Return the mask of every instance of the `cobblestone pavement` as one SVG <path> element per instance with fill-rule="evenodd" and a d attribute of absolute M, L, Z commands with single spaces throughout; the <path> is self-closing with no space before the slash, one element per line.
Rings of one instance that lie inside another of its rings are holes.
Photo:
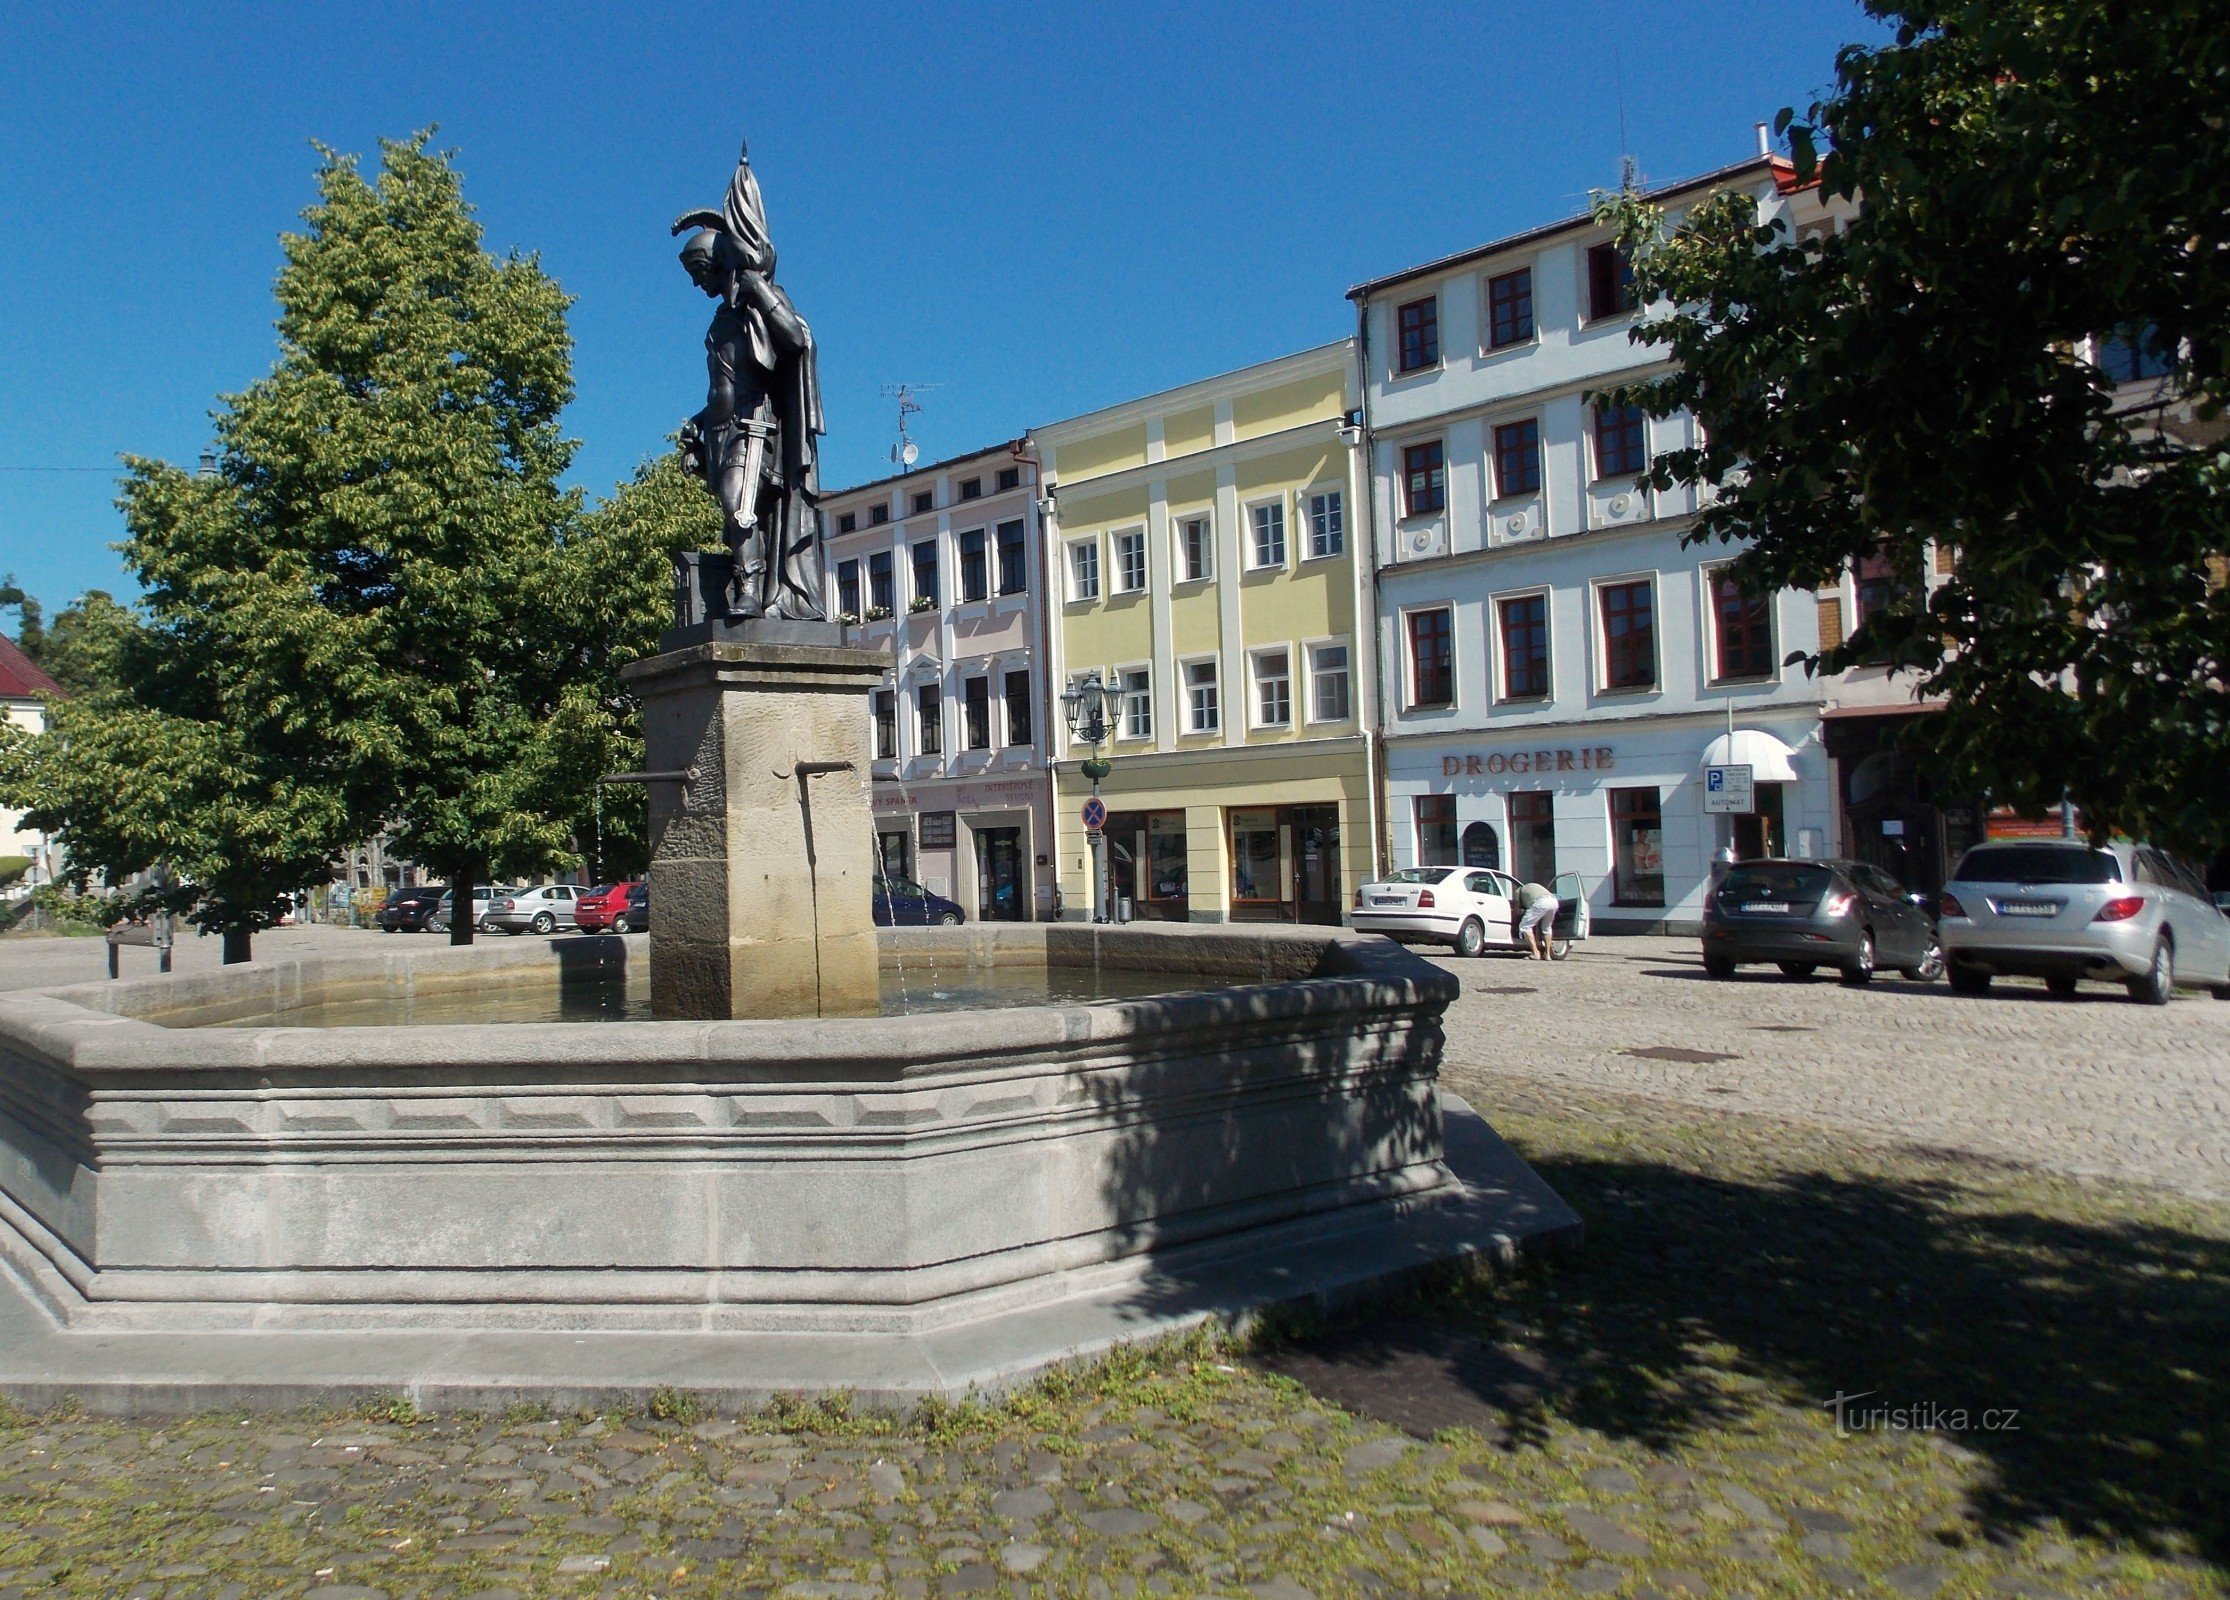
<path fill-rule="evenodd" d="M 1695 940 L 1620 937 L 1589 941 L 1561 964 L 1499 956 L 1443 962 L 1467 987 L 1447 1019 L 1449 1081 L 1493 1116 L 1496 1082 L 1509 1077 L 1842 1127 L 1879 1137 L 2039 1165 L 2067 1173 L 2141 1180 L 2216 1199 L 2230 1197 L 2230 1005 L 2187 991 L 2164 1009 L 2133 1005 L 2120 990 L 2086 984 L 2074 1000 L 2053 1000 L 2038 983 L 1999 983 L 1987 997 L 1955 997 L 1941 981 L 1927 987 L 1885 975 L 1861 990 L 1825 977 L 1793 982 L 1766 968 L 1718 982 L 1704 977 Z"/>

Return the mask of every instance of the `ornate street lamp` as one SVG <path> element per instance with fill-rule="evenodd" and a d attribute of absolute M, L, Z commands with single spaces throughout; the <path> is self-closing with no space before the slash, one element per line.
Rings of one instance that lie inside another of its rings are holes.
<path fill-rule="evenodd" d="M 1091 756 L 1080 764 L 1082 772 L 1091 781 L 1093 801 L 1100 800 L 1100 784 L 1112 769 L 1100 755 L 1100 746 L 1107 740 L 1110 703 L 1115 693 L 1096 670 L 1077 681 L 1060 697 L 1071 739 L 1090 745 Z M 1093 922 L 1107 923 L 1109 892 L 1104 832 L 1097 828 L 1087 831 L 1093 862 Z"/>

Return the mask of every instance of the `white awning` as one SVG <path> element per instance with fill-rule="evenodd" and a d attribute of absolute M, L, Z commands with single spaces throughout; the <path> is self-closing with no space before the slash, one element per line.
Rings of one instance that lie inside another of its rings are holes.
<path fill-rule="evenodd" d="M 1703 767 L 1750 765 L 1754 782 L 1765 783 L 1797 782 L 1799 777 L 1792 764 L 1793 750 L 1772 734 L 1756 729 L 1739 729 L 1717 736 L 1706 746 L 1701 763 Z"/>

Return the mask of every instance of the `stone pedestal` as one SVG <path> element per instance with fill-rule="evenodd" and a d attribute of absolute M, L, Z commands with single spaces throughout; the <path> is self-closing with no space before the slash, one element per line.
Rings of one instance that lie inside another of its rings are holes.
<path fill-rule="evenodd" d="M 632 664 L 622 672 L 643 704 L 648 773 L 686 773 L 686 782 L 653 777 L 649 792 L 651 1000 L 658 1018 L 711 1019 L 868 1015 L 878 1010 L 878 959 L 872 915 L 871 697 L 890 665 L 886 654 L 825 643 L 772 642 L 751 637 L 748 626 Z"/>

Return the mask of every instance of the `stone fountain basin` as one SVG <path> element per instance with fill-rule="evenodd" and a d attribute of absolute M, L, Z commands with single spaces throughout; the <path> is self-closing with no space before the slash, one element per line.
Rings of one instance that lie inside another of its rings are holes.
<path fill-rule="evenodd" d="M 34 1320 L 0 1306 L 0 1389 L 35 1399 L 58 1383 L 123 1409 L 401 1387 L 475 1396 L 647 1393 L 646 1359 L 669 1386 L 685 1344 L 704 1383 L 755 1392 L 840 1385 L 887 1398 L 997 1386 L 1049 1362 L 1210 1315 L 1340 1292 L 1444 1258 L 1577 1234 L 1577 1220 L 1468 1109 L 1438 1094 L 1442 1015 L 1458 980 L 1387 941 L 1335 931 L 1053 925 L 886 932 L 884 960 L 947 966 L 1107 965 L 1149 969 L 1195 991 L 1083 1004 L 842 1020 L 238 1029 L 222 1022 L 336 998 L 641 979 L 641 940 L 586 939 L 404 948 L 0 997 L 0 1262 Z M 172 1372 L 189 1346 L 232 1376 Z M 162 1379 L 111 1370 L 135 1346 Z M 573 1334 L 530 1360 L 519 1338 Z M 11 1317 L 46 1353 L 7 1338 Z"/>

